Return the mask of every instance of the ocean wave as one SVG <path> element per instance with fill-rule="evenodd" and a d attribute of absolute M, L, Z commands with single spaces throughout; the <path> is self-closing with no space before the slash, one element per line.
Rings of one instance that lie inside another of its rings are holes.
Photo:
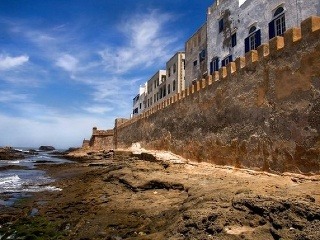
<path fill-rule="evenodd" d="M 2 185 L 13 184 L 17 183 L 21 181 L 20 177 L 18 175 L 14 175 L 12 176 L 0 177 L 0 186 Z"/>
<path fill-rule="evenodd" d="M 30 186 L 27 188 L 25 188 L 20 191 L 23 192 L 36 192 L 53 191 L 62 191 L 62 189 L 54 186 Z"/>
<path fill-rule="evenodd" d="M 9 165 L 14 164 L 20 164 L 20 160 L 1 160 L 0 164 L 1 162 L 1 165 L 11 164 Z"/>
<path fill-rule="evenodd" d="M 54 186 L 27 186 L 29 187 L 11 188 L 7 188 L 1 189 L 0 187 L 0 193 L 18 193 L 16 192 L 23 193 L 28 193 L 43 192 L 47 191 L 51 192 L 56 191 L 62 191 L 62 189 Z"/>

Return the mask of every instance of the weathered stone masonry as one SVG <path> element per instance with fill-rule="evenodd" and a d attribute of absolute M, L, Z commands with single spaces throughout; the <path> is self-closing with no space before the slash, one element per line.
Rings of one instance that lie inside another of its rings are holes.
<path fill-rule="evenodd" d="M 82 148 L 86 149 L 99 150 L 108 150 L 113 149 L 114 137 L 114 130 L 111 129 L 107 130 L 99 130 L 95 127 L 93 127 L 92 134 L 90 140 L 84 140 L 83 143 Z"/>
<path fill-rule="evenodd" d="M 168 150 L 192 160 L 203 161 L 219 164 L 282 172 L 287 171 L 309 173 L 320 173 L 320 167 L 320 17 L 312 17 L 302 22 L 301 29 L 296 28 L 288 30 L 283 37 L 277 37 L 233 62 L 222 68 L 211 76 L 198 82 L 179 94 L 145 112 L 138 117 L 125 122 L 122 118 L 116 125 L 114 143 L 119 148 L 129 147 L 133 142 L 140 142 L 146 149 L 159 149 Z"/>

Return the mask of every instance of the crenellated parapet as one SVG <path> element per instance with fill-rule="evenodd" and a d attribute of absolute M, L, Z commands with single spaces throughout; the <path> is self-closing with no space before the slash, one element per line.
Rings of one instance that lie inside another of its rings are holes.
<path fill-rule="evenodd" d="M 89 148 L 95 150 L 108 150 L 113 149 L 113 143 L 114 133 L 114 129 L 102 130 L 98 130 L 97 127 L 93 127 L 92 131 L 92 135 L 90 139 L 91 140 L 84 140 L 83 143 L 82 147 L 85 148 Z"/>
<path fill-rule="evenodd" d="M 278 36 L 273 38 L 267 43 L 260 45 L 256 50 L 252 50 L 244 55 L 246 56 L 237 58 L 234 62 L 230 62 L 227 66 L 219 68 L 219 71 L 214 72 L 205 79 L 201 79 L 181 92 L 158 104 L 136 117 L 129 120 L 121 121 L 117 123 L 117 127 L 120 128 L 126 127 L 136 122 L 144 119 L 171 105 L 184 99 L 185 98 L 192 98 L 197 93 L 204 90 L 213 84 L 218 86 L 220 81 L 226 81 L 231 78 L 246 71 L 252 71 L 252 67 L 258 65 L 259 62 L 276 57 L 281 54 L 283 50 L 290 48 L 291 49 L 300 42 L 306 42 L 311 39 L 320 38 L 320 17 L 316 16 L 312 16 L 301 23 L 301 28 L 293 28 L 286 31 L 283 36 Z M 220 3 L 217 0 L 214 6 Z"/>
<path fill-rule="evenodd" d="M 90 147 L 90 140 L 84 139 L 83 141 L 82 148 L 85 149 Z"/>
<path fill-rule="evenodd" d="M 320 173 L 320 55 L 320 17 L 310 17 L 302 22 L 300 28 L 293 28 L 286 31 L 283 35 L 274 38 L 235 60 L 206 78 L 202 79 L 178 94 L 157 105 L 135 118 L 118 123 L 115 127 L 115 141 L 120 148 L 129 147 L 132 143 L 139 142 L 144 149 L 154 149 L 169 150 L 186 158 L 197 161 L 204 161 L 216 164 L 279 172 Z"/>
<path fill-rule="evenodd" d="M 114 135 L 114 131 L 113 129 L 107 130 L 97 130 L 97 128 L 93 128 L 92 136 L 112 136 Z"/>

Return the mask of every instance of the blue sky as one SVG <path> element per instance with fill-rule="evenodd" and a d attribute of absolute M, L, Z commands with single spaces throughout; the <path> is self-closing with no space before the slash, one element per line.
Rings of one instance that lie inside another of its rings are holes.
<path fill-rule="evenodd" d="M 89 138 L 93 126 L 103 129 L 113 128 L 115 117 L 129 117 L 132 110 L 132 99 L 138 93 L 139 85 L 144 83 L 159 69 L 164 69 L 166 61 L 177 51 L 184 49 L 184 43 L 205 21 L 207 8 L 214 0 L 89 0 L 0 0 L 0 146 L 29 146 L 52 145 L 58 148 L 65 148 L 73 146 L 81 146 L 83 138 Z"/>

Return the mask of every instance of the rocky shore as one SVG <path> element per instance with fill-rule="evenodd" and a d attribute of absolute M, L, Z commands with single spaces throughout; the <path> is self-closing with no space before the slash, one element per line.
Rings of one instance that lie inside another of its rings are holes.
<path fill-rule="evenodd" d="M 10 147 L 2 147 L 4 148 L 0 148 L 0 160 L 6 160 L 23 159 L 25 157 L 23 153 L 19 152 L 14 149 Z"/>
<path fill-rule="evenodd" d="M 223 167 L 202 163 L 189 162 L 169 152 L 143 151 L 132 153 L 128 151 L 108 152 L 89 152 L 77 151 L 67 156 L 77 161 L 73 164 L 53 165 L 41 165 L 41 169 L 48 171 L 49 175 L 57 180 L 55 186 L 64 189 L 59 192 L 36 193 L 30 198 L 22 200 L 12 207 L 0 208 L 0 239 L 90 239 L 160 239 L 271 239 L 320 239 L 320 177 L 288 174 L 279 175 L 229 167 Z"/>

